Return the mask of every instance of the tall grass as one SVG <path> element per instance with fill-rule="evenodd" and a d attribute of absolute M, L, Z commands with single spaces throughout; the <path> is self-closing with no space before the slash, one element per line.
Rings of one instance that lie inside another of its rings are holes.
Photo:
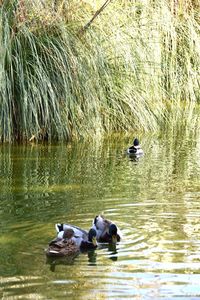
<path fill-rule="evenodd" d="M 88 136 L 92 137 L 113 131 L 156 131 L 164 127 L 182 123 L 195 124 L 198 118 L 196 112 L 200 96 L 200 34 L 199 11 L 200 5 L 194 1 L 180 1 L 178 6 L 176 1 L 159 0 L 133 1 L 112 1 L 100 15 L 93 21 L 88 29 L 84 32 L 80 30 L 91 18 L 102 2 L 98 1 L 85 2 L 75 1 L 5 1 L 0 10 L 0 135 L 2 141 L 28 140 L 32 137 L 37 138 L 47 138 L 51 140 L 66 140 Z"/>

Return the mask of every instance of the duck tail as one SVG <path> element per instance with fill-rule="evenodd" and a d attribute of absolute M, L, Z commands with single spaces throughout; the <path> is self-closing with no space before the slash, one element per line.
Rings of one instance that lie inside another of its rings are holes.
<path fill-rule="evenodd" d="M 57 233 L 60 233 L 58 232 L 65 230 L 63 228 L 63 224 L 57 223 L 56 225 L 55 223 L 55 228 Z"/>

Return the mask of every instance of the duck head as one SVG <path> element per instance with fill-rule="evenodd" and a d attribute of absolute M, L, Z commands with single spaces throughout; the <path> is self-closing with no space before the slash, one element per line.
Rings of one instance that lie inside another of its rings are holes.
<path fill-rule="evenodd" d="M 70 228 L 69 228 L 65 230 L 64 229 L 63 238 L 64 239 L 71 239 L 74 235 L 74 230 Z"/>
<path fill-rule="evenodd" d="M 112 239 L 112 243 L 116 243 L 117 241 L 117 226 L 116 225 L 112 223 L 111 225 L 110 223 L 109 230 L 109 235 L 110 235 Z"/>
<path fill-rule="evenodd" d="M 97 245 L 96 236 L 97 234 L 95 229 L 91 228 L 88 233 L 88 241 L 92 243 L 94 246 L 95 248 Z"/>
<path fill-rule="evenodd" d="M 134 147 L 135 146 L 139 146 L 139 141 L 136 137 L 133 142 Z"/>

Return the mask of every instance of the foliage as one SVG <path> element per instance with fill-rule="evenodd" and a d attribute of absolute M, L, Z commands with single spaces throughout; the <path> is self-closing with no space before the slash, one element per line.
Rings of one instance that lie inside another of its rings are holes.
<path fill-rule="evenodd" d="M 0 65 L 0 135 L 2 141 L 8 141 L 47 138 L 51 140 L 66 140 L 88 136 L 92 137 L 100 135 L 104 132 L 119 131 L 156 131 L 166 126 L 175 126 L 184 120 L 186 125 L 192 123 L 194 127 L 198 120 L 196 112 L 200 98 L 200 78 L 199 74 L 200 56 L 200 42 L 199 5 L 197 1 L 168 1 L 164 0 L 128 1 L 112 1 L 100 15 L 93 21 L 88 29 L 84 32 L 80 30 L 92 17 L 103 1 L 40 1 L 6 0 L 0 9 L 0 46 L 1 50 Z"/>

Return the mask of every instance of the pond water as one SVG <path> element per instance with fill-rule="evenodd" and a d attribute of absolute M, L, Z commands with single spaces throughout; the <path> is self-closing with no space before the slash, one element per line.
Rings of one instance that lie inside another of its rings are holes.
<path fill-rule="evenodd" d="M 153 299 L 200 299 L 200 175 L 200 143 L 199 136 L 193 136 L 177 133 L 161 136 L 139 136 L 145 155 L 138 160 L 131 159 L 124 154 L 124 150 L 132 143 L 133 138 L 129 136 L 114 136 L 98 142 L 82 142 L 65 145 L 33 145 L 17 146 L 1 145 L 0 150 L 0 218 L 1 225 L 0 246 L 0 299 Z M 91 226 L 92 220 L 100 212 L 120 226 L 124 238 L 115 246 L 101 245 L 94 251 L 80 254 L 73 258 L 67 258 L 60 260 L 47 260 L 44 250 L 50 240 L 55 237 L 55 222 L 67 222 L 87 229 Z"/>

